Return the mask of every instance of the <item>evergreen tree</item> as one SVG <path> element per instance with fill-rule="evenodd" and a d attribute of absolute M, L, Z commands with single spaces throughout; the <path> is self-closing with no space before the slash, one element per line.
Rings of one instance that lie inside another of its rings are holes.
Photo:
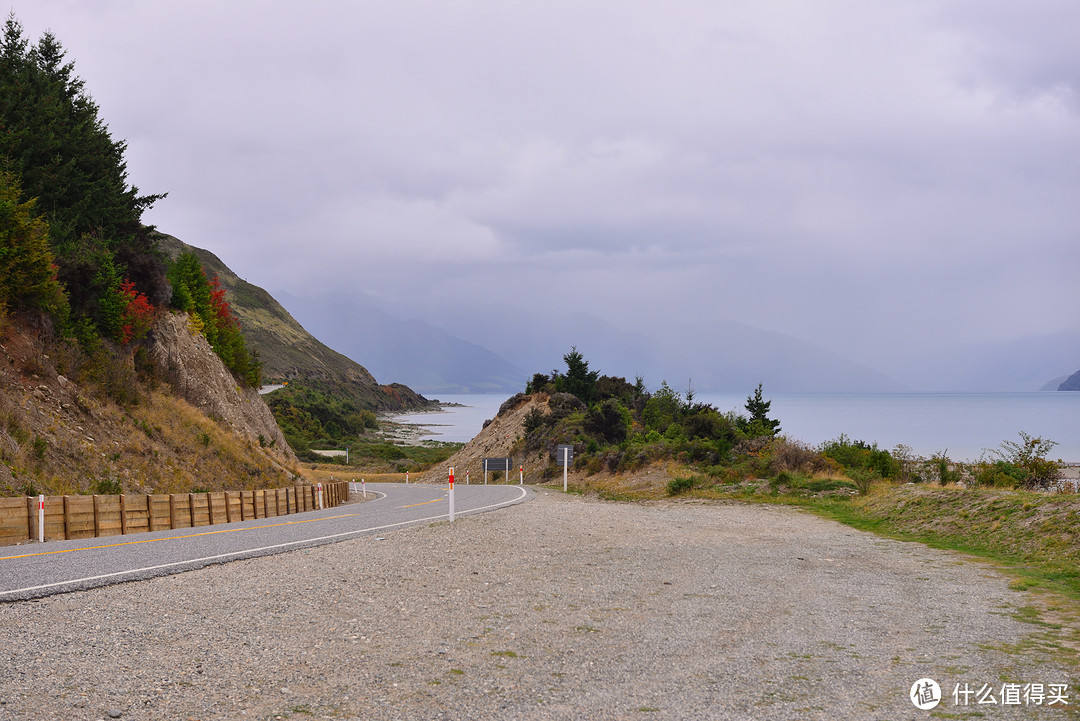
<path fill-rule="evenodd" d="M 767 418 L 771 407 L 771 401 L 765 401 L 763 397 L 763 387 L 760 382 L 753 395 L 748 397 L 745 406 L 750 415 L 749 419 L 743 419 L 740 423 L 740 429 L 752 437 L 773 436 L 780 432 L 780 420 Z"/>
<path fill-rule="evenodd" d="M 576 348 L 576 346 L 572 346 L 571 351 L 562 357 L 567 366 L 567 371 L 565 375 L 560 376 L 557 380 L 559 390 L 565 392 L 573 394 L 587 404 L 593 400 L 596 384 L 599 377 L 599 371 L 590 371 L 588 363 Z"/>
<path fill-rule="evenodd" d="M 48 241 L 48 225 L 42 218 L 34 215 L 34 201 L 20 202 L 21 191 L 17 180 L 8 174 L 0 171 L 0 312 L 9 308 L 42 308 L 62 317 L 66 316 L 67 302 L 62 290 L 55 277 L 55 267 Z"/>
<path fill-rule="evenodd" d="M 36 209 L 46 218 L 59 278 L 68 292 L 75 314 L 93 319 L 102 333 L 112 335 L 110 305 L 123 277 L 128 277 L 157 304 L 168 300 L 163 265 L 148 229 L 141 224 L 141 213 L 164 195 L 139 196 L 137 188 L 128 184 L 124 141 L 113 140 L 98 112 L 56 38 L 47 31 L 34 46 L 24 38 L 22 27 L 12 12 L 0 32 L 0 168 L 21 179 L 24 196 L 36 199 Z"/>
<path fill-rule="evenodd" d="M 216 353 L 233 373 L 253 388 L 261 385 L 262 364 L 257 353 L 248 351 L 238 322 L 232 312 L 225 296 L 226 291 L 217 277 L 208 280 L 205 271 L 197 256 L 191 252 L 183 252 L 169 268 L 167 276 L 173 288 L 172 307 L 189 313 L 194 327 L 205 336 Z"/>

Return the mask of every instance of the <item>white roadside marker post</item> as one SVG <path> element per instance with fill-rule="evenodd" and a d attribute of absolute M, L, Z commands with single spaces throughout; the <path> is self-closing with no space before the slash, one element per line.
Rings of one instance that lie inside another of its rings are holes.
<path fill-rule="evenodd" d="M 471 484 L 470 483 L 470 473 L 467 469 L 466 480 L 467 485 Z"/>
<path fill-rule="evenodd" d="M 519 485 L 523 485 L 523 465 L 519 465 Z"/>
<path fill-rule="evenodd" d="M 563 460 L 564 474 L 564 493 L 567 492 L 568 457 L 569 449 L 564 446 L 564 456 Z"/>
<path fill-rule="evenodd" d="M 406 484 L 409 484 L 409 472 L 407 469 L 406 474 Z"/>
<path fill-rule="evenodd" d="M 321 482 L 317 484 L 317 504 L 319 509 L 323 509 L 323 491 L 322 484 Z"/>
<path fill-rule="evenodd" d="M 44 519 L 45 499 L 44 495 L 39 495 L 38 514 L 38 518 L 39 542 L 44 543 L 45 538 L 44 525 Z"/>
<path fill-rule="evenodd" d="M 366 490 L 366 480 L 362 478 L 361 483 L 362 490 L 363 496 L 366 500 L 367 497 Z"/>
<path fill-rule="evenodd" d="M 449 467 L 449 493 L 448 497 L 449 503 L 449 521 L 453 523 L 455 516 L 454 485 L 454 467 Z"/>

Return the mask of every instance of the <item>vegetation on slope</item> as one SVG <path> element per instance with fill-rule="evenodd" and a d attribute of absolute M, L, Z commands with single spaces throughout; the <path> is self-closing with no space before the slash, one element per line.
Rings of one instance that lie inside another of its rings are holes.
<path fill-rule="evenodd" d="M 304 388 L 314 393 L 334 398 L 360 409 L 375 411 L 404 410 L 425 407 L 429 401 L 402 384 L 381 385 L 363 366 L 326 346 L 312 336 L 265 290 L 240 278 L 211 252 L 188 245 L 172 236 L 157 234 L 158 243 L 168 258 L 178 258 L 187 253 L 195 254 L 210 276 L 214 277 L 227 292 L 232 310 L 241 325 L 248 345 L 256 355 L 267 383 L 289 383 L 289 388 Z M 318 434 L 308 437 L 309 442 L 318 440 Z"/>
<path fill-rule="evenodd" d="M 260 384 L 260 362 L 249 352 L 223 290 L 192 255 L 170 265 L 156 244 L 156 233 L 141 222 L 142 213 L 164 195 L 142 195 L 128 182 L 123 141 L 114 140 L 56 38 L 50 32 L 31 44 L 13 14 L 4 22 L 0 44 L 0 346 L 7 361 L 0 371 L 0 493 L 89 491 L 102 488 L 172 490 L 225 483 L 240 487 L 286 483 L 289 475 L 271 455 L 241 440 L 168 393 L 150 360 L 148 331 L 168 308 L 190 312 L 191 328 L 203 334 L 241 384 Z"/>

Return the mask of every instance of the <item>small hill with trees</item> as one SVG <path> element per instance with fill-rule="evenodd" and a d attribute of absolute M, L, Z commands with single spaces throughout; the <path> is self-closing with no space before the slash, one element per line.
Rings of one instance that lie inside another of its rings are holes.
<path fill-rule="evenodd" d="M 424 475 L 425 482 L 445 482 L 446 466 L 454 466 L 460 478 L 467 470 L 477 477 L 482 457 L 511 457 L 524 468 L 524 478 L 531 483 L 562 481 L 556 451 L 562 443 L 574 448 L 571 475 L 574 487 L 617 497 L 651 497 L 691 492 L 726 495 L 738 494 L 850 495 L 867 493 L 873 484 L 883 481 L 947 484 L 963 483 L 967 487 L 1049 489 L 1060 479 L 1060 467 L 1047 457 L 1055 443 L 1020 432 L 1020 442 L 1006 441 L 988 458 L 973 464 L 954 463 L 943 454 L 921 459 L 901 445 L 891 451 L 844 435 L 815 447 L 781 435 L 781 421 L 773 417 L 761 383 L 747 396 L 744 412 L 722 412 L 708 404 L 695 402 L 692 388 L 680 393 L 663 381 L 657 391 L 649 391 L 639 376 L 632 384 L 624 378 L 600 375 L 575 347 L 563 357 L 567 370 L 534 374 L 524 392 L 508 399 L 476 438 L 444 463 Z"/>

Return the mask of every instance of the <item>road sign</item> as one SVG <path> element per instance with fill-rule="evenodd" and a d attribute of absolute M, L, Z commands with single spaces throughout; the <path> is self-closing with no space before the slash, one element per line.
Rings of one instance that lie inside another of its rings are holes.
<path fill-rule="evenodd" d="M 556 457 L 556 462 L 558 466 L 568 466 L 573 459 L 573 445 L 567 444 L 559 444 L 557 448 Z"/>
<path fill-rule="evenodd" d="M 512 466 L 512 460 L 509 456 L 504 458 L 483 458 L 483 464 L 484 472 L 493 471 L 509 471 Z"/>

